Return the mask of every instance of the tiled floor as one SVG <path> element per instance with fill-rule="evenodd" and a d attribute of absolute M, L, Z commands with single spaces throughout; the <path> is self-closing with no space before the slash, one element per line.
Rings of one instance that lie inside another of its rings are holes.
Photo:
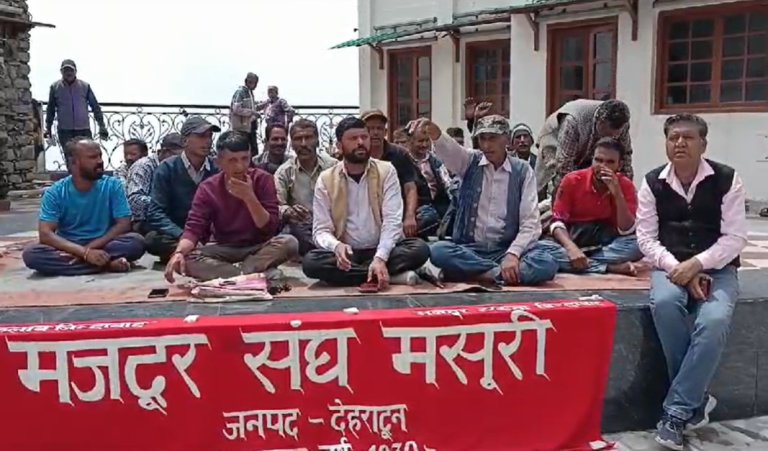
<path fill-rule="evenodd" d="M 686 451 L 738 451 L 747 450 L 763 451 L 768 450 L 768 416 L 743 420 L 739 420 L 716 423 L 697 431 L 689 439 Z M 664 449 L 655 444 L 652 431 L 645 432 L 629 432 L 605 436 L 606 440 L 617 442 L 616 451 L 655 451 Z"/>

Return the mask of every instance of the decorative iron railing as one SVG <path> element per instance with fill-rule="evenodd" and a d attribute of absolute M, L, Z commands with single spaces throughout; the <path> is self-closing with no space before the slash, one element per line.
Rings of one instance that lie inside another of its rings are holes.
<path fill-rule="evenodd" d="M 101 103 L 109 138 L 105 140 L 98 140 L 97 132 L 98 128 L 94 118 L 91 113 L 91 129 L 95 138 L 100 142 L 104 153 L 105 170 L 114 170 L 123 162 L 122 143 L 129 139 L 141 139 L 148 143 L 151 152 L 155 151 L 162 138 L 168 133 L 174 131 L 178 132 L 187 116 L 192 115 L 200 115 L 225 130 L 229 128 L 229 107 L 217 105 L 121 103 L 120 103 Z M 320 147 L 329 148 L 335 145 L 334 129 L 340 120 L 350 115 L 357 115 L 359 110 L 357 106 L 293 106 L 297 113 L 296 118 L 305 118 L 316 122 L 320 135 Z M 58 143 L 50 139 L 45 142 L 43 156 L 38 158 L 38 171 L 65 171 L 63 151 Z M 264 125 L 260 124 L 257 133 L 261 142 L 263 142 Z M 54 122 L 52 137 L 57 137 L 56 122 Z M 43 119 L 46 106 L 43 103 Z"/>

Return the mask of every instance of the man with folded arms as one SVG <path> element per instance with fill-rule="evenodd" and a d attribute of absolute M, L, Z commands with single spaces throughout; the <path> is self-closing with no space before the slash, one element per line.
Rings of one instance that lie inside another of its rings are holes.
<path fill-rule="evenodd" d="M 510 138 L 509 124 L 503 116 L 491 115 L 480 118 L 475 125 L 473 137 L 477 138 L 481 150 L 465 149 L 428 119 L 419 119 L 409 125 L 412 131 L 423 127 L 434 144 L 435 153 L 449 171 L 462 179 L 458 195 L 457 210 L 451 242 L 442 241 L 431 245 L 431 262 L 440 272 L 428 264 L 427 268 L 432 276 L 459 282 L 469 281 L 495 285 L 538 285 L 554 279 L 557 269 L 557 262 L 537 244 L 541 232 L 535 179 L 532 168 L 524 161 L 509 155 L 506 149 Z"/>
<path fill-rule="evenodd" d="M 663 415 L 657 430 L 656 441 L 669 449 L 680 450 L 684 449 L 684 430 L 700 428 L 708 423 L 710 413 L 717 401 L 706 393 L 716 371 L 725 344 L 739 289 L 737 269 L 740 263 L 739 255 L 747 243 L 747 225 L 745 211 L 745 191 L 740 178 L 732 167 L 703 158 L 707 143 L 708 126 L 700 116 L 680 113 L 665 120 L 666 152 L 669 163 L 653 170 L 646 175 L 638 194 L 637 233 L 639 248 L 657 269 L 652 273 L 650 294 L 651 312 L 666 360 L 671 385 L 663 404 Z"/>
<path fill-rule="evenodd" d="M 342 120 L 336 128 L 337 145 L 343 154 L 342 162 L 323 172 L 316 184 L 313 206 L 313 236 L 318 249 L 309 252 L 304 258 L 303 269 L 306 275 L 333 285 L 350 286 L 371 282 L 380 290 L 391 284 L 416 284 L 419 278 L 414 271 L 419 268 L 429 259 L 429 249 L 425 242 L 417 238 L 403 239 L 403 201 L 396 171 L 391 163 L 371 158 L 370 136 L 362 119 L 349 117 Z"/>
<path fill-rule="evenodd" d="M 281 219 L 288 228 L 290 234 L 297 238 L 299 245 L 299 252 L 302 256 L 315 247 L 312 237 L 312 206 L 315 187 L 319 176 L 324 170 L 336 165 L 338 161 L 329 156 L 324 152 L 318 152 L 319 134 L 315 123 L 306 119 L 300 119 L 291 125 L 290 131 L 291 145 L 296 155 L 280 166 L 274 176 Z"/>
<path fill-rule="evenodd" d="M 42 200 L 39 222 L 39 243 L 28 246 L 23 251 L 22 258 L 27 267 L 44 275 L 77 276 L 107 271 L 114 272 L 126 272 L 130 270 L 130 262 L 137 260 L 144 254 L 144 241 L 140 234 L 131 233 L 131 214 L 122 183 L 115 177 L 104 176 L 101 147 L 91 139 L 70 140 L 65 153 L 69 157 L 68 165 L 71 175 L 57 182 L 46 191 Z"/>
<path fill-rule="evenodd" d="M 218 172 L 214 162 L 210 155 L 214 134 L 222 130 L 199 116 L 191 116 L 182 124 L 181 133 L 185 150 L 178 156 L 169 158 L 160 164 L 154 174 L 151 193 L 151 202 L 147 212 L 146 222 L 149 230 L 146 236 L 148 253 L 160 257 L 160 263 L 166 263 L 177 246 L 182 234 L 195 193 L 201 183 Z"/>
<path fill-rule="evenodd" d="M 603 138 L 597 142 L 594 152 L 592 167 L 571 172 L 563 178 L 558 190 L 553 208 L 553 221 L 549 228 L 554 241 L 545 240 L 540 243 L 558 263 L 561 271 L 575 273 L 611 273 L 635 276 L 636 271 L 632 263 L 642 258 L 634 233 L 637 196 L 633 182 L 626 176 L 618 172 L 625 150 L 621 142 L 613 138 Z"/>
<path fill-rule="evenodd" d="M 250 144 L 248 135 L 242 132 L 228 131 L 221 135 L 217 143 L 217 163 L 222 172 L 202 182 L 195 195 L 182 237 L 166 268 L 166 279 L 174 282 L 174 273 L 179 273 L 202 280 L 233 277 L 242 274 L 269 272 L 298 253 L 298 241 L 290 235 L 275 236 L 279 228 L 278 205 L 274 182 L 271 175 L 259 168 L 250 168 Z M 211 229 L 214 243 L 198 248 L 198 243 L 207 241 Z"/>

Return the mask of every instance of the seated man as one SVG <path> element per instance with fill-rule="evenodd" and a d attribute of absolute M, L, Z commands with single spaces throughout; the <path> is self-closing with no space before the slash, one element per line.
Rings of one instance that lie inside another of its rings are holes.
<path fill-rule="evenodd" d="M 425 199 L 429 197 L 428 189 L 425 184 L 418 183 L 421 176 L 416 166 L 405 148 L 390 143 L 386 139 L 388 118 L 381 110 L 371 110 L 362 113 L 361 118 L 367 126 L 370 137 L 370 153 L 372 158 L 389 162 L 394 166 L 401 189 L 402 196 L 404 200 L 404 206 L 403 229 L 406 237 L 415 237 L 420 235 L 418 220 L 418 210 L 419 198 Z"/>
<path fill-rule="evenodd" d="M 280 124 L 275 124 L 266 127 L 265 134 L 265 151 L 261 154 L 253 158 L 253 163 L 256 167 L 274 175 L 279 167 L 288 160 L 286 153 L 287 152 L 288 134 L 286 127 Z"/>
<path fill-rule="evenodd" d="M 403 213 L 403 202 L 395 168 L 390 163 L 370 158 L 370 137 L 363 121 L 352 116 L 342 120 L 336 128 L 337 145 L 343 153 L 343 161 L 322 173 L 316 184 L 313 207 L 314 214 L 313 227 L 314 240 L 319 249 L 311 251 L 304 257 L 303 270 L 308 277 L 319 279 L 333 285 L 357 285 L 367 282 L 377 284 L 378 289 L 383 289 L 390 283 L 416 284 L 419 278 L 413 271 L 419 268 L 429 259 L 428 245 L 418 238 L 403 239 L 402 221 Z"/>
<path fill-rule="evenodd" d="M 431 235 L 437 235 L 439 225 L 450 205 L 451 200 L 448 191 L 452 184 L 450 176 L 440 160 L 439 161 L 431 151 L 432 143 L 423 129 L 417 129 L 409 136 L 408 149 L 413 160 L 420 172 L 421 177 L 418 177 L 416 183 L 421 185 L 418 190 L 419 196 L 419 205 L 417 211 L 417 220 L 419 236 L 426 238 Z"/>
<path fill-rule="evenodd" d="M 507 285 L 536 285 L 552 280 L 557 272 L 557 262 L 536 244 L 541 233 L 535 179 L 532 168 L 525 162 L 509 155 L 506 150 L 510 135 L 508 121 L 498 114 L 480 118 L 475 125 L 474 135 L 478 139 L 481 150 L 465 149 L 428 119 L 419 119 L 410 125 L 412 131 L 424 128 L 434 144 L 437 157 L 441 159 L 449 171 L 461 177 L 452 242 L 438 242 L 431 245 L 431 261 L 449 281 L 474 281 L 486 284 Z M 435 276 L 442 277 L 439 271 Z"/>
<path fill-rule="evenodd" d="M 531 151 L 534 141 L 531 128 L 526 123 L 517 123 L 512 129 L 511 141 L 507 149 L 512 155 L 529 163 L 531 167 L 535 169 L 537 158 L 536 154 L 532 153 Z"/>
<path fill-rule="evenodd" d="M 626 176 L 617 172 L 625 150 L 620 141 L 612 138 L 603 138 L 596 143 L 592 167 L 572 172 L 563 178 L 556 196 L 553 211 L 553 221 L 549 228 L 554 241 L 547 240 L 540 242 L 558 263 L 561 272 L 614 273 L 635 276 L 636 272 L 631 262 L 642 259 L 634 234 L 637 197 L 634 185 Z"/>
<path fill-rule="evenodd" d="M 745 191 L 739 176 L 731 167 L 703 158 L 707 143 L 708 126 L 700 116 L 680 113 L 665 120 L 666 152 L 669 163 L 653 170 L 646 175 L 638 194 L 637 235 L 640 249 L 656 268 L 651 278 L 650 300 L 652 316 L 665 357 L 671 386 L 663 403 L 663 415 L 657 430 L 656 441 L 669 449 L 682 450 L 684 446 L 684 430 L 702 427 L 708 423 L 709 413 L 716 405 L 715 399 L 707 394 L 724 348 L 739 288 L 737 269 L 741 252 L 747 244 L 747 224 L 745 214 Z"/>
<path fill-rule="evenodd" d="M 179 244 L 167 265 L 165 274 L 168 281 L 174 282 L 173 273 L 179 273 L 202 280 L 233 277 L 238 275 L 265 272 L 294 257 L 298 251 L 297 239 L 289 235 L 275 236 L 279 228 L 278 205 L 274 182 L 271 175 L 257 168 L 250 168 L 250 142 L 248 134 L 235 131 L 226 131 L 220 136 L 217 145 L 217 162 L 221 172 L 201 183 L 197 191 Z M 214 243 L 198 248 L 198 243 L 207 241 L 209 230 L 213 230 Z"/>
<path fill-rule="evenodd" d="M 464 147 L 465 142 L 464 129 L 457 127 L 449 127 L 445 132 L 458 143 Z"/>
<path fill-rule="evenodd" d="M 280 167 L 274 175 L 281 220 L 288 227 L 289 233 L 297 239 L 299 244 L 299 254 L 303 256 L 315 247 L 312 237 L 312 206 L 316 182 L 321 172 L 337 164 L 338 161 L 330 157 L 324 152 L 318 152 L 319 134 L 315 123 L 305 119 L 300 119 L 292 124 L 290 131 L 291 144 L 296 156 L 290 159 Z"/>
<path fill-rule="evenodd" d="M 169 158 L 160 164 L 154 174 L 151 193 L 151 203 L 147 212 L 146 222 L 149 230 L 146 236 L 148 253 L 160 257 L 160 263 L 166 263 L 176 248 L 183 231 L 195 193 L 200 183 L 218 172 L 213 159 L 209 156 L 211 149 L 214 132 L 221 132 L 220 128 L 199 116 L 191 116 L 182 124 L 181 133 L 185 150 L 178 156 Z"/>
<path fill-rule="evenodd" d="M 183 148 L 181 135 L 174 132 L 166 135 L 163 139 L 157 153 L 142 158 L 132 165 L 129 170 L 126 185 L 126 193 L 133 216 L 134 230 L 145 235 L 148 231 L 146 223 L 147 211 L 151 202 L 151 190 L 154 173 L 161 162 L 172 156 L 178 155 Z"/>
<path fill-rule="evenodd" d="M 138 161 L 148 155 L 148 147 L 145 141 L 140 139 L 129 139 L 123 143 L 123 149 L 124 161 L 115 171 L 113 175 L 125 184 L 127 179 L 130 168 Z"/>
<path fill-rule="evenodd" d="M 101 147 L 90 139 L 71 140 L 65 152 L 70 158 L 69 167 L 71 175 L 57 182 L 46 191 L 43 197 L 39 219 L 39 244 L 28 245 L 23 251 L 22 258 L 27 267 L 45 275 L 73 276 L 97 273 L 102 271 L 125 272 L 131 270 L 130 262 L 137 260 L 144 254 L 144 239 L 139 235 L 131 232 L 131 214 L 122 183 L 114 177 L 104 177 Z"/>

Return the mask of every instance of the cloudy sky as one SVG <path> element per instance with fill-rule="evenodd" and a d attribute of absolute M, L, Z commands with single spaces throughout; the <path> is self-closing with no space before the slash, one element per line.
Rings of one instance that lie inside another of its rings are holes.
<path fill-rule="evenodd" d="M 261 82 L 256 91 L 257 97 L 266 96 L 267 84 L 278 84 L 282 95 L 295 105 L 356 105 L 358 101 L 357 49 L 328 50 L 331 46 L 356 37 L 357 17 L 357 0 L 27 0 L 35 21 L 56 24 L 56 29 L 37 28 L 32 31 L 31 72 L 32 92 L 37 99 L 46 100 L 48 87 L 58 76 L 61 59 L 72 58 L 78 64 L 79 77 L 91 83 L 100 102 L 228 104 L 232 94 L 249 70 L 260 74 Z"/>

